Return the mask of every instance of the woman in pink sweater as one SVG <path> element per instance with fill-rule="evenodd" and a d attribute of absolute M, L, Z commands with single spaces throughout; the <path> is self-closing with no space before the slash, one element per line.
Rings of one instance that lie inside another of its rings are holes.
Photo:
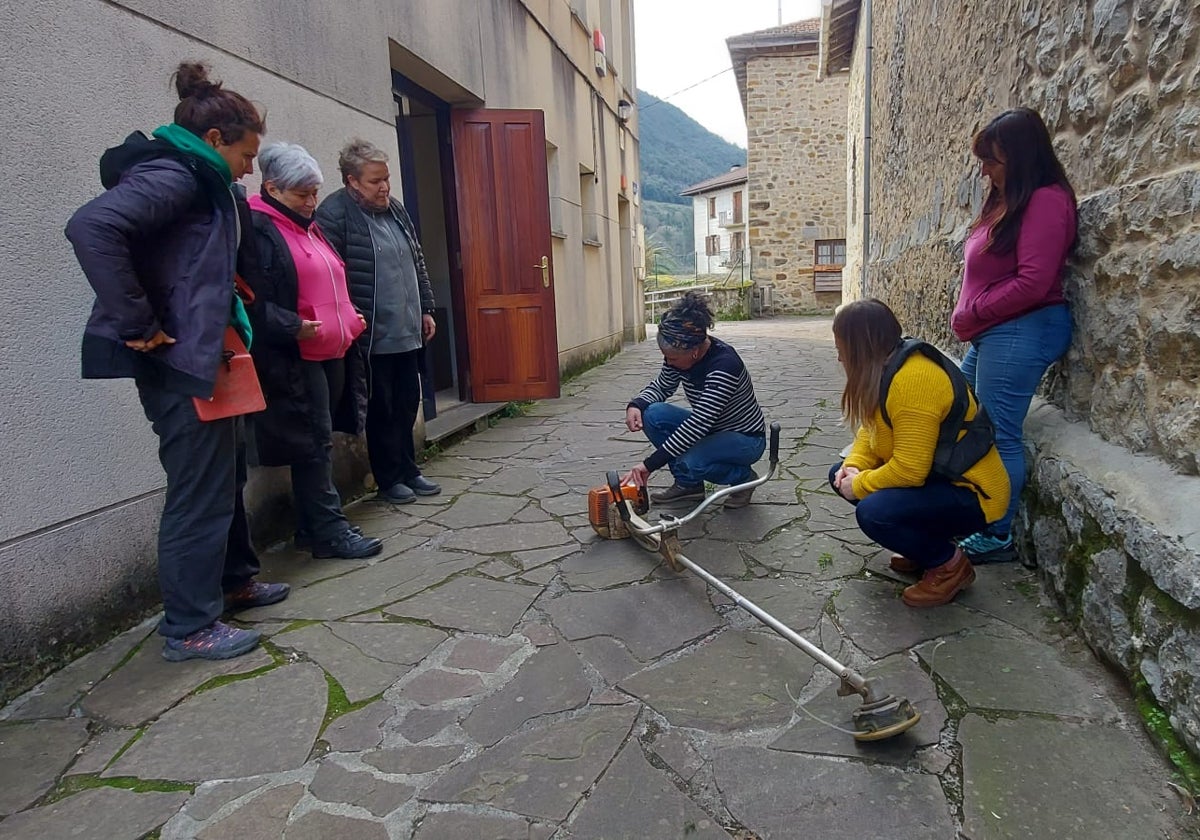
<path fill-rule="evenodd" d="M 961 541 L 961 545 L 974 563 L 1010 561 L 1016 558 L 1010 531 L 1025 476 L 1023 425 L 1033 394 L 1048 367 L 1065 353 L 1071 340 L 1072 320 L 1062 288 L 1066 263 L 1076 240 L 1076 196 L 1054 151 L 1047 128 L 1038 113 L 1025 107 L 1002 112 L 976 135 L 972 148 L 990 185 L 981 211 L 966 241 L 962 287 L 950 323 L 959 340 L 971 343 L 961 368 L 995 424 L 996 444 L 1009 475 L 1012 492 L 1007 514 L 988 528 Z"/>

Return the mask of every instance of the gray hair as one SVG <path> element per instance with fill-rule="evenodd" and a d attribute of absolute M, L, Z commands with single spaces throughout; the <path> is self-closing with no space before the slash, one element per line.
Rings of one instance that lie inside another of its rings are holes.
<path fill-rule="evenodd" d="M 354 138 L 345 145 L 339 155 L 338 164 L 345 184 L 350 176 L 358 178 L 366 164 L 374 162 L 381 163 L 387 163 L 388 157 L 386 153 L 368 141 L 358 138 Z"/>
<path fill-rule="evenodd" d="M 321 186 L 324 180 L 317 161 L 300 145 L 280 142 L 271 144 L 261 149 L 258 155 L 263 182 L 273 182 L 280 190 L 305 189 Z"/>

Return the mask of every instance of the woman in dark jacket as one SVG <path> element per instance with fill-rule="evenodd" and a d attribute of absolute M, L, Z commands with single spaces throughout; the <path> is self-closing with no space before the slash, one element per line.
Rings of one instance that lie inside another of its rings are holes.
<path fill-rule="evenodd" d="M 290 467 L 298 523 L 296 545 L 310 545 L 314 557 L 362 558 L 380 553 L 382 541 L 364 536 L 348 524 L 332 476 L 332 430 L 357 434 L 363 430 L 366 407 L 365 369 L 355 339 L 365 328 L 365 321 L 349 300 L 343 263 L 312 221 L 323 176 L 316 161 L 301 146 L 281 143 L 265 147 L 259 155 L 263 181 L 261 193 L 249 199 L 262 269 L 255 284 L 252 315 L 257 337 L 253 353 L 267 400 L 267 410 L 253 420 L 260 464 Z"/>
<path fill-rule="evenodd" d="M 212 396 L 227 326 L 233 324 L 250 344 L 249 322 L 234 289 L 241 229 L 233 181 L 250 172 L 266 124 L 256 107 L 243 97 L 208 80 L 204 65 L 181 63 L 174 78 L 180 98 L 172 124 L 155 129 L 153 140 L 137 132 L 101 158 L 101 176 L 107 191 L 75 212 L 65 232 L 97 297 L 82 340 L 84 378 L 134 378 L 145 413 L 160 440 L 159 457 L 168 480 L 159 532 L 158 567 L 165 613 L 158 630 L 166 639 L 162 655 L 168 660 L 232 658 L 256 647 L 260 633 L 231 627 L 218 620 L 227 603 L 237 608 L 270 604 L 287 597 L 288 586 L 254 581 L 259 567 L 249 536 L 241 494 L 245 474 L 240 417 L 200 422 L 192 398 Z"/>

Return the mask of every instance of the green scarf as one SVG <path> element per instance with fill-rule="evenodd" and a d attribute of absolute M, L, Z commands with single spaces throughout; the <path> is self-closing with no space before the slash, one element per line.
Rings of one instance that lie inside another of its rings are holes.
<path fill-rule="evenodd" d="M 228 164 L 215 148 L 193 133 L 180 125 L 172 123 L 158 128 L 152 132 L 153 136 L 184 152 L 199 158 L 217 172 L 227 184 L 232 184 L 232 173 Z M 253 335 L 252 328 L 242 300 L 235 291 L 232 298 L 230 323 L 238 332 L 247 348 L 251 346 Z M 235 213 L 237 212 L 235 199 Z"/>

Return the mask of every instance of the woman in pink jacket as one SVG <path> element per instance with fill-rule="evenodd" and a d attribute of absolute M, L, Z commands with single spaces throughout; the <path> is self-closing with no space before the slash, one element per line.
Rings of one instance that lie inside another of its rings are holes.
<path fill-rule="evenodd" d="M 1054 151 L 1047 128 L 1038 113 L 1025 107 L 1002 112 L 976 135 L 972 149 L 990 183 L 983 207 L 966 241 L 963 282 L 950 324 L 959 339 L 970 343 L 961 368 L 994 422 L 996 445 L 1007 470 L 1012 490 L 1007 514 L 987 529 L 961 540 L 961 546 L 975 564 L 1015 560 L 1016 556 L 1010 531 L 1025 477 L 1023 423 L 1034 393 L 1046 369 L 1066 352 L 1071 340 L 1072 321 L 1062 286 L 1066 263 L 1075 242 L 1077 218 L 1075 194 Z"/>
<path fill-rule="evenodd" d="M 347 522 L 332 476 L 332 431 L 361 433 L 365 417 L 366 395 L 364 362 L 355 342 L 366 324 L 349 299 L 343 262 L 312 221 L 323 176 L 315 160 L 299 145 L 276 143 L 259 152 L 263 183 L 260 194 L 249 198 L 262 276 L 252 279 L 256 299 L 250 309 L 256 332 L 253 354 L 267 401 L 267 410 L 254 418 L 258 462 L 270 466 L 290 465 L 297 520 L 296 547 L 310 547 L 314 557 L 363 558 L 380 553 L 382 541 L 365 536 Z"/>

